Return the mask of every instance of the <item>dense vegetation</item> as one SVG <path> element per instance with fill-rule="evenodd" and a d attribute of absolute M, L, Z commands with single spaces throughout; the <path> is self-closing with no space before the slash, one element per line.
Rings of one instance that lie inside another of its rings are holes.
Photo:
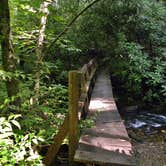
<path fill-rule="evenodd" d="M 99 54 L 103 56 L 105 61 L 109 66 L 113 74 L 119 82 L 124 88 L 129 98 L 133 98 L 144 101 L 145 104 L 163 105 L 163 109 L 166 102 L 166 65 L 166 56 L 165 52 L 166 40 L 165 36 L 166 32 L 165 16 L 166 14 L 165 6 L 161 3 L 157 3 L 154 1 L 147 1 L 149 0 L 141 1 L 134 0 L 132 1 L 113 1 L 109 6 L 107 1 L 102 2 L 97 6 L 91 10 L 89 12 L 86 16 L 81 19 L 82 33 L 78 33 L 80 38 L 79 44 L 83 42 L 83 47 L 87 47 L 86 42 L 91 43 L 91 48 L 94 48 Z"/>
<path fill-rule="evenodd" d="M 0 64 L 0 135 L 0 165 L 13 165 L 16 163 L 20 165 L 42 165 L 41 156 L 34 151 L 35 145 L 40 144 L 50 144 L 54 134 L 58 131 L 58 127 L 61 123 L 67 111 L 67 104 L 68 100 L 67 93 L 67 74 L 69 70 L 78 68 L 92 57 L 97 56 L 102 65 L 106 65 L 116 79 L 117 83 L 124 89 L 129 101 L 141 101 L 141 105 L 159 106 L 160 110 L 166 106 L 166 19 L 166 2 L 153 0 L 96 0 L 94 4 L 90 5 L 93 1 L 83 0 L 79 1 L 71 0 L 37 0 L 25 0 L 21 1 L 15 0 L 2 0 L 0 3 Z"/>

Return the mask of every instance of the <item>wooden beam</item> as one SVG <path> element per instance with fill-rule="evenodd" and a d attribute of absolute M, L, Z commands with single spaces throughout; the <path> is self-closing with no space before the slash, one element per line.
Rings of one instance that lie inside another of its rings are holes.
<path fill-rule="evenodd" d="M 78 142 L 78 103 L 80 95 L 80 91 L 81 77 L 81 73 L 77 71 L 70 71 L 69 74 L 69 165 L 71 165 L 73 164 L 73 160 L 76 148 L 77 148 Z"/>
<path fill-rule="evenodd" d="M 54 141 L 52 145 L 50 146 L 44 159 L 44 164 L 47 166 L 51 166 L 52 164 L 55 159 L 56 155 L 57 154 L 60 147 L 68 132 L 69 116 L 68 114 L 65 118 L 65 119 L 62 125 L 59 130 L 58 134 L 54 137 Z"/>
<path fill-rule="evenodd" d="M 72 165 L 73 163 L 74 154 L 78 144 L 78 137 L 79 133 L 78 126 L 78 113 L 79 109 L 82 110 L 86 109 L 85 110 L 85 115 L 88 109 L 90 95 L 88 94 L 91 93 L 95 79 L 92 77 L 95 77 L 95 74 L 97 67 L 95 58 L 87 64 L 82 67 L 81 71 L 70 71 L 69 74 L 69 112 L 59 130 L 58 134 L 55 136 L 53 144 L 49 148 L 45 158 L 44 157 L 44 162 L 46 166 L 50 166 L 53 162 L 58 151 L 64 139 L 69 132 L 69 165 Z M 79 106 L 80 102 L 82 102 L 83 103 Z"/>

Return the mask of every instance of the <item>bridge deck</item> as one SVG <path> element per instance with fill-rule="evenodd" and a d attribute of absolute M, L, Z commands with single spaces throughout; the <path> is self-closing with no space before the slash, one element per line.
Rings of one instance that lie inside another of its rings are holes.
<path fill-rule="evenodd" d="M 107 165 L 113 164 L 118 165 L 135 165 L 135 163 L 132 151 L 132 146 L 126 130 L 122 120 L 118 112 L 113 96 L 109 74 L 105 72 L 100 72 L 96 81 L 94 89 L 92 95 L 89 108 L 89 116 L 95 116 L 95 126 L 91 128 L 83 130 L 79 143 L 78 148 L 75 153 L 74 160 L 80 162 Z"/>

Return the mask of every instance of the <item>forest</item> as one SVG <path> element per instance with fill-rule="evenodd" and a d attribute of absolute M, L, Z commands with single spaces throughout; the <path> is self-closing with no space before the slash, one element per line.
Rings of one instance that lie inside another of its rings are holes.
<path fill-rule="evenodd" d="M 157 120 L 163 122 L 162 128 L 160 128 L 162 147 L 165 145 L 166 121 L 166 14 L 166 0 L 20 0 L 0 0 L 0 165 L 6 166 L 43 165 L 44 152 L 40 149 L 49 146 L 63 121 L 68 111 L 68 71 L 78 69 L 94 57 L 98 59 L 100 66 L 109 70 L 112 81 L 115 88 L 116 97 L 122 112 L 131 107 L 139 107 L 139 110 L 150 110 L 149 116 L 154 115 L 164 118 Z M 79 126 L 91 125 L 91 120 L 88 120 Z M 68 140 L 66 138 L 63 143 L 67 144 Z M 137 136 L 131 134 L 133 139 Z M 140 141 L 137 137 L 135 141 Z"/>

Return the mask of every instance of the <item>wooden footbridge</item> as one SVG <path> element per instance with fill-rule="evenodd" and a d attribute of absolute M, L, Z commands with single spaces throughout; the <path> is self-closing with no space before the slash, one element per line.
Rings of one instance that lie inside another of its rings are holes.
<path fill-rule="evenodd" d="M 82 163 L 89 165 L 94 165 L 96 164 L 104 166 L 121 165 L 136 165 L 134 158 L 132 147 L 131 143 L 124 125 L 119 113 L 118 112 L 115 101 L 113 97 L 112 88 L 110 78 L 108 72 L 99 68 L 98 67 L 97 61 L 94 59 L 85 65 L 78 71 L 69 71 L 69 112 L 59 130 L 59 132 L 54 139 L 54 143 L 50 147 L 44 160 L 45 165 L 49 166 L 53 165 L 54 160 L 57 153 L 65 137 L 68 135 L 69 141 L 69 166 L 75 165 L 75 162 Z M 86 128 L 79 132 L 78 125 L 80 119 L 84 119 L 88 116 L 89 117 L 93 117 L 95 125 L 90 128 Z"/>

